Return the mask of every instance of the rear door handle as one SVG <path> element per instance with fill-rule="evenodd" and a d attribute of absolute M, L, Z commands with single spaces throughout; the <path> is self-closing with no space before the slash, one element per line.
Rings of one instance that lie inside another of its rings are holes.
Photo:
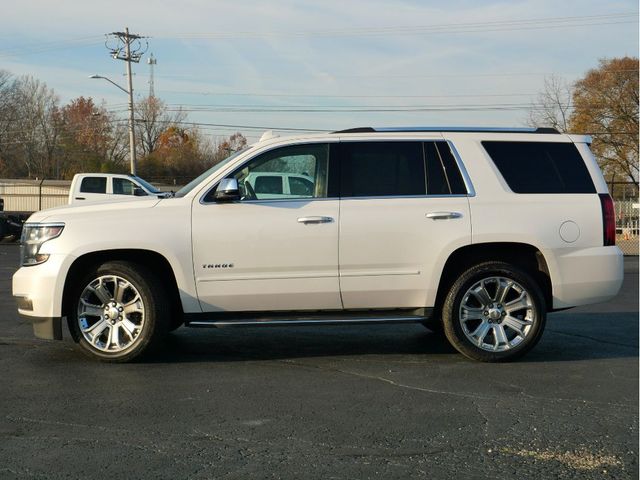
<path fill-rule="evenodd" d="M 85 197 L 75 197 L 76 200 L 85 200 Z"/>
<path fill-rule="evenodd" d="M 458 212 L 432 212 L 427 214 L 426 213 L 426 218 L 433 219 L 431 220 L 436 220 L 455 219 L 463 217 L 462 213 Z"/>
<path fill-rule="evenodd" d="M 307 224 L 314 224 L 329 223 L 333 222 L 333 218 L 332 217 L 322 216 L 310 216 L 308 217 L 301 217 L 296 220 L 300 223 Z"/>

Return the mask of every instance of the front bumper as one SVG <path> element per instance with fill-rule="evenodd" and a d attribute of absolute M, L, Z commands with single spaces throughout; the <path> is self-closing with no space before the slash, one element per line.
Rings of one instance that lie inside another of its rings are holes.
<path fill-rule="evenodd" d="M 33 328 L 34 334 L 37 338 L 52 340 L 62 340 L 62 321 L 61 317 L 37 317 L 20 314 L 20 317 L 24 320 L 31 323 Z"/>
<path fill-rule="evenodd" d="M 20 268 L 14 275 L 12 281 L 12 291 L 18 307 L 20 317 L 33 324 L 34 334 L 39 338 L 62 340 L 61 326 L 62 308 L 62 300 L 66 273 L 73 260 L 71 256 L 51 254 L 47 261 L 43 264 Z"/>

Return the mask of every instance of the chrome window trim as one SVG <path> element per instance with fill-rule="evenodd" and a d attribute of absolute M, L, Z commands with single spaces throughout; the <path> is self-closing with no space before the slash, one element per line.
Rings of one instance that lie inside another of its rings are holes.
<path fill-rule="evenodd" d="M 419 199 L 442 198 L 464 198 L 469 197 L 469 194 L 439 194 L 435 195 L 396 195 L 392 196 L 388 195 L 378 196 L 372 196 L 350 197 L 340 197 L 341 200 L 364 200 L 387 199 Z"/>
<path fill-rule="evenodd" d="M 448 145 L 450 150 L 453 155 L 457 165 L 461 174 L 467 190 L 467 194 L 463 196 L 476 197 L 476 192 L 470 177 L 462 160 L 455 146 L 451 140 L 444 140 Z"/>
<path fill-rule="evenodd" d="M 300 201 L 308 202 L 315 201 L 340 200 L 358 200 L 391 199 L 448 198 L 453 198 L 476 197 L 475 189 L 469 175 L 459 154 L 452 141 L 443 139 L 401 139 L 396 141 L 400 142 L 413 141 L 423 143 L 428 142 L 443 143 L 447 144 L 454 158 L 463 179 L 467 192 L 466 194 L 410 195 L 397 195 L 334 197 L 319 197 L 279 199 L 247 200 L 239 202 L 220 202 L 212 201 L 208 202 L 204 200 L 211 190 L 216 188 L 222 179 L 219 180 L 200 197 L 199 204 L 204 205 L 231 203 L 254 204 L 276 203 Z M 262 151 L 248 159 L 243 163 L 248 162 L 262 154 L 277 148 L 308 143 L 343 143 L 340 139 L 339 141 L 330 142 L 324 141 L 295 143 L 282 145 L 278 145 L 273 148 Z M 365 141 L 361 139 L 346 139 L 344 143 Z M 394 141 L 383 139 L 367 139 L 366 141 Z M 233 170 L 239 167 L 235 167 L 228 170 Z"/>
<path fill-rule="evenodd" d="M 204 200 L 211 191 L 217 187 L 222 179 L 226 178 L 230 173 L 235 171 L 259 156 L 279 148 L 293 146 L 317 144 L 327 144 L 328 146 L 339 143 L 339 138 L 327 140 L 322 138 L 320 139 L 304 140 L 287 143 L 278 143 L 274 145 L 270 145 L 266 148 L 260 149 L 248 158 L 240 160 L 228 166 L 219 173 L 224 173 L 220 179 L 216 180 L 210 188 L 205 189 L 205 193 L 200 195 L 198 203 L 202 205 L 225 203 L 213 201 L 209 202 Z M 297 200 L 293 199 L 247 200 L 240 202 L 230 202 L 233 203 L 242 203 L 272 201 L 286 201 Z M 312 197 L 311 199 L 318 200 L 325 200 L 330 198 L 325 197 L 319 198 Z"/>

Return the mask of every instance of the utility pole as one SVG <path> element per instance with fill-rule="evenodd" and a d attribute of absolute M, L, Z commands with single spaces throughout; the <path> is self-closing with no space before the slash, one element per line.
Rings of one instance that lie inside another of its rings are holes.
<path fill-rule="evenodd" d="M 133 83 L 131 66 L 131 62 L 138 63 L 148 47 L 147 42 L 143 48 L 141 40 L 147 37 L 129 33 L 128 27 L 125 27 L 124 32 L 113 32 L 107 35 L 107 47 L 110 51 L 112 58 L 126 61 L 126 68 L 128 88 L 127 91 L 129 99 L 128 104 L 129 118 L 130 167 L 131 174 L 135 176 L 137 171 L 136 164 L 135 131 L 134 114 Z M 109 40 L 115 40 L 118 42 L 112 47 L 108 46 Z"/>

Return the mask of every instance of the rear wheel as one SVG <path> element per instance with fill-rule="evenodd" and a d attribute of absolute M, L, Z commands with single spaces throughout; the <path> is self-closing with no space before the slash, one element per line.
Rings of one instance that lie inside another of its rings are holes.
<path fill-rule="evenodd" d="M 69 328 L 85 354 L 100 360 L 114 362 L 125 362 L 130 361 L 158 346 L 169 329 L 170 323 L 170 307 L 164 287 L 155 277 L 154 273 L 142 265 L 127 262 L 115 261 L 103 264 L 91 270 L 77 282 L 72 294 L 72 302 L 69 317 Z"/>
<path fill-rule="evenodd" d="M 454 347 L 465 356 L 479 361 L 492 362 L 512 360 L 525 354 L 538 342 L 543 332 L 546 320 L 546 310 L 543 296 L 536 282 L 529 274 L 510 264 L 502 262 L 488 262 L 474 266 L 463 273 L 452 286 L 444 302 L 442 315 L 445 334 Z"/>

